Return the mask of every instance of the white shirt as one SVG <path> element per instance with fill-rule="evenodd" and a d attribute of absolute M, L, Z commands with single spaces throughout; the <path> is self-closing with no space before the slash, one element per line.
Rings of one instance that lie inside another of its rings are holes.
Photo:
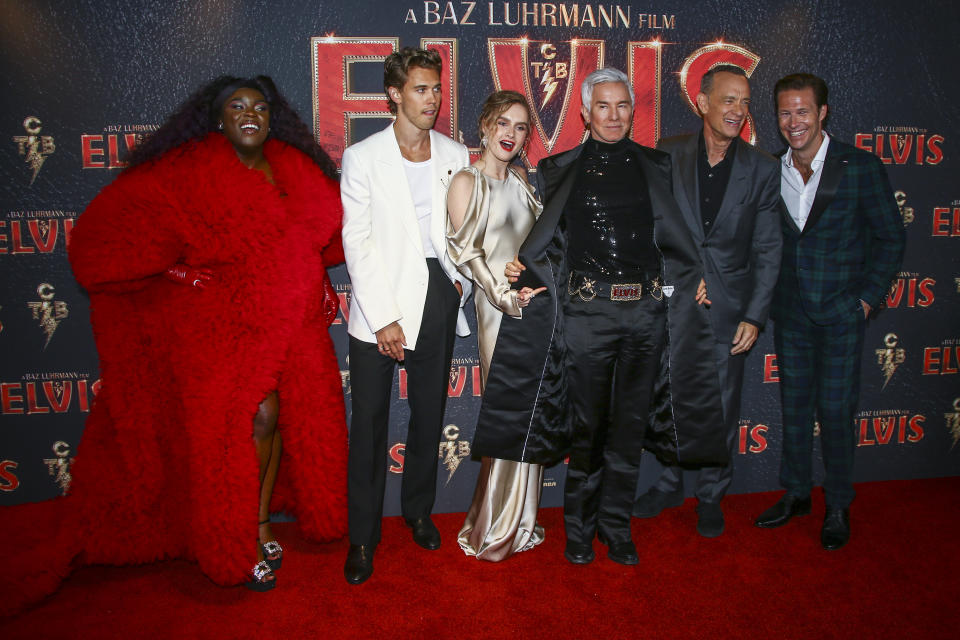
<path fill-rule="evenodd" d="M 432 168 L 431 159 L 421 162 L 411 162 L 404 158 L 403 162 L 407 180 L 417 216 L 423 250 L 426 258 L 438 258 L 433 246 L 430 233 L 432 209 L 432 197 L 433 193 L 431 185 L 432 175 Z"/>
<path fill-rule="evenodd" d="M 801 173 L 794 165 L 792 155 L 792 149 L 788 149 L 782 158 L 781 175 L 781 194 L 790 215 L 799 229 L 803 230 L 811 209 L 819 184 L 830 138 L 827 133 L 823 132 L 823 140 L 814 158 L 811 162 L 813 173 L 808 181 L 804 183 Z"/>

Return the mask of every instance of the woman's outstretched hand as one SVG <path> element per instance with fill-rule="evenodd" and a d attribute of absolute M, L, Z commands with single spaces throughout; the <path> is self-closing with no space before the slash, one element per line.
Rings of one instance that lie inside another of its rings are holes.
<path fill-rule="evenodd" d="M 541 292 L 546 291 L 547 287 L 546 286 L 535 289 L 528 287 L 524 287 L 518 291 L 517 298 L 518 306 L 522 308 L 527 306 L 532 298 Z"/>

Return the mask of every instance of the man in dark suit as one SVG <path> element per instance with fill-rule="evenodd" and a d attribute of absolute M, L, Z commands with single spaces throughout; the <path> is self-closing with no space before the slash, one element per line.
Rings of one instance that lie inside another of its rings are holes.
<path fill-rule="evenodd" d="M 657 148 L 669 152 L 673 165 L 673 192 L 703 262 L 715 338 L 714 353 L 721 386 L 722 414 L 714 416 L 711 427 L 722 432 L 731 455 L 736 445 L 744 362 L 766 320 L 778 276 L 782 243 L 780 225 L 780 174 L 778 161 L 738 137 L 750 111 L 750 87 L 744 69 L 731 65 L 718 65 L 704 74 L 696 101 L 704 122 L 702 132 L 662 140 Z M 732 480 L 733 464 L 722 467 L 711 466 L 699 469 L 695 493 L 699 501 L 697 531 L 705 537 L 718 537 L 724 530 L 724 519 L 720 503 Z M 678 466 L 666 466 L 654 487 L 636 501 L 633 514 L 644 519 L 657 516 L 664 508 L 679 506 L 684 500 L 682 469 Z"/>
<path fill-rule="evenodd" d="M 853 456 L 856 444 L 854 418 L 858 399 L 861 355 L 865 323 L 871 311 L 879 305 L 899 267 L 904 249 L 904 230 L 892 189 L 878 157 L 830 138 L 822 129 L 828 111 L 826 82 L 810 74 L 792 74 L 777 81 L 774 91 L 779 129 L 789 146 L 781 161 L 781 192 L 787 212 L 783 220 L 783 257 L 773 310 L 783 412 L 783 444 L 780 479 L 787 492 L 776 504 L 758 517 L 755 525 L 768 528 L 784 525 L 793 517 L 811 512 L 812 452 L 815 422 L 818 418 L 826 477 L 824 484 L 826 512 L 820 540 L 825 549 L 839 549 L 850 539 L 849 506 L 855 494 L 852 485 Z"/>
<path fill-rule="evenodd" d="M 562 455 L 566 409 L 573 427 L 564 492 L 565 557 L 575 565 L 594 560 L 593 539 L 608 545 L 608 559 L 631 566 L 640 562 L 631 535 L 631 516 L 645 434 L 653 414 L 676 423 L 660 432 L 684 460 L 723 464 L 727 457 L 722 439 L 699 431 L 721 402 L 711 352 L 713 337 L 704 301 L 701 260 L 671 194 L 670 156 L 630 141 L 634 94 L 625 73 L 608 67 L 589 74 L 581 87 L 582 115 L 591 133 L 586 143 L 540 161 L 536 177 L 544 209 L 506 274 L 520 277 L 519 286 L 548 287 L 532 301 L 522 321 L 501 325 L 474 443 L 475 454 L 540 463 L 537 456 Z M 654 392 L 667 382 L 658 376 L 664 361 L 669 361 L 670 397 L 658 406 Z"/>

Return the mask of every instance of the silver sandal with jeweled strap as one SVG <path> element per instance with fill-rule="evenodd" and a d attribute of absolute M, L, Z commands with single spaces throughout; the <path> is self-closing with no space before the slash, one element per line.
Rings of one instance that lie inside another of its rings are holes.
<path fill-rule="evenodd" d="M 252 580 L 247 581 L 244 586 L 254 591 L 263 592 L 273 589 L 276 585 L 276 578 L 267 561 L 260 561 L 251 569 Z M 273 576 L 272 580 L 267 578 Z"/>
<path fill-rule="evenodd" d="M 280 544 L 275 540 L 260 544 L 261 546 L 265 560 L 272 570 L 276 570 L 280 569 L 282 564 L 283 550 Z M 277 556 L 274 558 L 270 558 L 273 556 Z"/>
<path fill-rule="evenodd" d="M 279 543 L 275 540 L 263 543 L 258 538 L 258 544 L 260 544 L 263 555 L 266 561 L 272 570 L 276 570 L 281 569 L 283 550 Z M 270 517 L 259 522 L 257 526 L 271 523 Z M 278 556 L 273 558 L 270 556 Z"/>

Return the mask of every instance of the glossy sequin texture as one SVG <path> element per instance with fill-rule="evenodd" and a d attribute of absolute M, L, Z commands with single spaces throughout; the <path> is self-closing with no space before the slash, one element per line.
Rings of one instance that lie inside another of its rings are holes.
<path fill-rule="evenodd" d="M 647 183 L 637 157 L 630 151 L 629 140 L 608 144 L 589 139 L 582 154 L 576 183 L 569 198 L 566 210 L 568 242 L 568 258 L 572 269 L 591 273 L 612 282 L 637 281 L 654 277 L 659 271 L 659 255 L 653 240 L 653 218 Z"/>

